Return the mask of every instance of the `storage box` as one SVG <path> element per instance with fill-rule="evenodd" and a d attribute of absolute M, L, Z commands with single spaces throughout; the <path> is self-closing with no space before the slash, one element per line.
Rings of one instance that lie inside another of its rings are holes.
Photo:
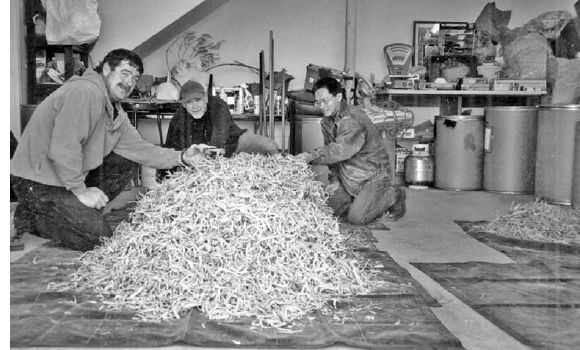
<path fill-rule="evenodd" d="M 314 83 L 321 78 L 330 76 L 338 80 L 343 83 L 346 73 L 342 71 L 336 69 L 315 65 L 310 63 L 307 67 L 307 71 L 305 81 L 304 90 L 312 91 Z"/>

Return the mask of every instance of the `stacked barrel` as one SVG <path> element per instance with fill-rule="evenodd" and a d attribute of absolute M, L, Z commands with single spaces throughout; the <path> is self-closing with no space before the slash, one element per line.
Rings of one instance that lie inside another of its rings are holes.
<path fill-rule="evenodd" d="M 552 203 L 580 206 L 580 105 L 546 105 L 544 106 L 506 106 L 486 107 L 484 116 L 436 116 L 435 121 L 435 187 L 448 190 L 483 190 L 491 192 L 517 194 L 532 194 Z"/>

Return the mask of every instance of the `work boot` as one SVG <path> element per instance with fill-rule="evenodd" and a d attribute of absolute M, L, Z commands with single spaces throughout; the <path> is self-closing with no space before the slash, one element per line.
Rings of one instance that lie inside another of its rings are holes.
<path fill-rule="evenodd" d="M 406 193 L 405 189 L 400 186 L 395 186 L 396 194 L 397 194 L 395 203 L 388 209 L 386 215 L 383 216 L 384 219 L 388 221 L 397 221 L 405 215 L 406 211 Z"/>
<path fill-rule="evenodd" d="M 10 251 L 19 251 L 24 250 L 25 246 L 23 237 L 25 233 L 17 233 L 10 237 Z"/>

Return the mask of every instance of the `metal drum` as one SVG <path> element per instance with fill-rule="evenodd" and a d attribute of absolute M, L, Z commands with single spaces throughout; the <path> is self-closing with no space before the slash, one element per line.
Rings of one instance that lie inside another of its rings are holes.
<path fill-rule="evenodd" d="M 435 116 L 435 173 L 434 186 L 441 189 L 454 190 L 481 190 L 483 181 L 483 164 L 484 116 L 458 115 L 454 116 Z"/>
<path fill-rule="evenodd" d="M 490 192 L 495 192 L 517 194 L 534 194 L 536 150 L 538 117 L 538 111 L 536 107 L 518 106 L 498 106 L 496 107 L 486 107 L 485 112 L 485 125 L 484 148 L 483 189 Z"/>
<path fill-rule="evenodd" d="M 580 121 L 580 105 L 548 105 L 539 107 L 536 170 L 535 189 L 535 195 L 542 198 L 551 203 L 570 205 L 571 203 L 573 168 L 575 134 L 576 123 Z"/>
<path fill-rule="evenodd" d="M 313 115 L 296 115 L 295 134 L 295 138 L 296 154 L 304 152 L 310 152 L 319 147 L 324 146 L 324 141 L 321 126 L 322 117 Z"/>
<path fill-rule="evenodd" d="M 405 181 L 409 186 L 409 188 L 426 188 L 433 183 L 434 171 L 434 161 L 432 156 L 428 155 L 408 155 L 405 160 Z"/>
<path fill-rule="evenodd" d="M 574 158 L 573 176 L 572 179 L 573 179 L 572 188 L 572 205 L 577 208 L 580 208 L 580 122 L 576 122 L 575 135 Z"/>

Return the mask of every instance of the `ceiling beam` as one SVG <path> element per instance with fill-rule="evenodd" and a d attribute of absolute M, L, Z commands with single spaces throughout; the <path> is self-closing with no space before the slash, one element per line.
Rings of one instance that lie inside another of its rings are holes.
<path fill-rule="evenodd" d="M 182 16 L 142 43 L 134 48 L 133 51 L 141 57 L 146 57 L 154 52 L 161 47 L 166 44 L 179 34 L 182 33 L 208 16 L 230 0 L 205 0 Z"/>

